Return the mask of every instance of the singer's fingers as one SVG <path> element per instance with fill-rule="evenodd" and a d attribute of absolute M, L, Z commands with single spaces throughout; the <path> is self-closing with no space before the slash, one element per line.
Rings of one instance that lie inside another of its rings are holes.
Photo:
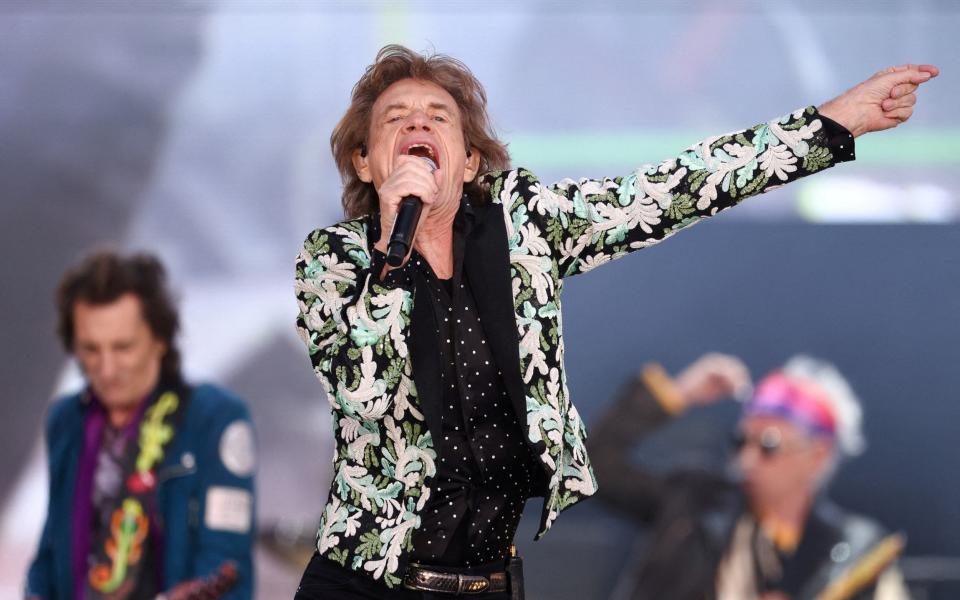
<path fill-rule="evenodd" d="M 439 179 L 434 176 L 440 171 L 433 162 L 419 157 L 407 155 L 402 155 L 397 158 L 395 169 L 390 176 L 410 176 L 414 178 L 421 178 L 425 182 L 431 181 L 436 183 Z"/>
<path fill-rule="evenodd" d="M 410 156 L 399 156 L 394 169 L 378 189 L 378 193 L 382 212 L 387 213 L 395 213 L 397 206 L 404 197 L 413 196 L 421 199 L 424 204 L 432 204 L 435 200 L 440 188 L 438 180 L 431 171 L 431 166 L 421 159 Z"/>

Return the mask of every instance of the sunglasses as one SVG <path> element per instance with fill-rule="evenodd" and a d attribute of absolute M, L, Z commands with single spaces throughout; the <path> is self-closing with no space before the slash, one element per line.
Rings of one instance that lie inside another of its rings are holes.
<path fill-rule="evenodd" d="M 740 453 L 746 446 L 755 446 L 758 450 L 763 458 L 771 458 L 784 450 L 785 448 L 781 431 L 776 427 L 767 427 L 761 431 L 760 435 L 749 435 L 742 430 L 738 430 L 733 433 L 730 441 L 731 447 L 736 453 Z"/>

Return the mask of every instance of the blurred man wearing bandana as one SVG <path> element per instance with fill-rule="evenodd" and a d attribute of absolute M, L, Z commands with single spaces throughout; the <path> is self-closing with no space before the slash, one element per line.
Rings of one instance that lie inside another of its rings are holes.
<path fill-rule="evenodd" d="M 894 562 L 903 547 L 902 537 L 888 534 L 873 521 L 840 509 L 826 498 L 824 489 L 840 459 L 863 451 L 860 404 L 846 381 L 832 365 L 805 356 L 794 357 L 781 369 L 765 377 L 750 394 L 750 375 L 741 361 L 728 355 L 707 354 L 672 379 L 657 365 L 646 366 L 594 428 L 588 444 L 598 477 L 600 497 L 616 508 L 654 526 L 652 537 L 628 584 L 625 596 L 635 600 L 657 599 L 782 600 L 900 599 L 909 597 Z M 747 397 L 733 441 L 735 453 L 728 474 L 689 469 L 660 474 L 649 471 L 631 459 L 632 450 L 645 436 L 692 405 L 706 405 L 729 396 Z"/>

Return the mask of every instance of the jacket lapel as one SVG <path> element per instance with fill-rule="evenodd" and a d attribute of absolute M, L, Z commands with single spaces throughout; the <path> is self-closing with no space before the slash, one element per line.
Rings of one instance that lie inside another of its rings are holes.
<path fill-rule="evenodd" d="M 428 428 L 434 441 L 434 447 L 439 448 L 439 442 L 442 431 L 442 415 L 441 411 L 442 401 L 441 374 L 443 370 L 441 362 L 441 355 L 435 337 L 431 334 L 437 329 L 436 316 L 427 297 L 429 293 L 421 278 L 414 278 L 417 282 L 414 297 L 411 321 L 410 347 L 413 376 L 420 408 L 423 413 Z"/>
<path fill-rule="evenodd" d="M 414 278 L 417 283 L 414 291 L 409 340 L 410 356 L 413 378 L 417 393 L 415 403 L 423 415 L 436 449 L 442 432 L 442 397 L 441 378 L 442 368 L 440 351 L 431 333 L 438 328 L 435 315 L 427 298 L 430 291 L 424 289 L 422 278 Z M 380 237 L 379 217 L 376 213 L 367 217 L 367 240 L 372 262 L 374 244 Z"/>
<path fill-rule="evenodd" d="M 470 281 L 480 318 L 495 361 L 502 374 L 502 380 L 523 430 L 527 429 L 524 386 L 520 370 L 519 343 L 511 282 L 509 251 L 502 205 L 496 202 L 473 208 L 476 214 L 474 225 L 467 240 L 463 266 Z"/>
<path fill-rule="evenodd" d="M 843 541 L 842 529 L 838 521 L 838 512 L 829 502 L 822 500 L 816 503 L 807 520 L 800 543 L 794 554 L 786 559 L 783 566 L 783 576 L 778 588 L 789 594 L 791 598 L 812 599 L 828 585 L 833 565 L 831 549 L 839 542 Z"/>

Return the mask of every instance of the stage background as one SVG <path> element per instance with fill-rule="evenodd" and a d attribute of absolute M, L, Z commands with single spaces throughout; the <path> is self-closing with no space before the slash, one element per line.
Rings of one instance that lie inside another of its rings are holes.
<path fill-rule="evenodd" d="M 960 4 L 951 0 L 536 2 L 31 1 L 0 2 L 0 333 L 0 597 L 17 597 L 44 516 L 46 493 L 41 439 L 43 414 L 55 394 L 78 385 L 77 373 L 54 339 L 53 289 L 62 270 L 95 247 L 157 251 L 167 263 L 183 306 L 185 367 L 194 379 L 212 379 L 240 392 L 250 402 L 260 439 L 259 520 L 265 530 L 309 538 L 326 495 L 332 445 L 327 405 L 293 327 L 292 265 L 300 243 L 310 229 L 339 220 L 339 182 L 328 151 L 328 134 L 348 103 L 349 90 L 382 45 L 395 42 L 457 56 L 486 84 L 493 119 L 517 163 L 546 178 L 616 175 L 672 155 L 704 136 L 737 129 L 828 98 L 883 67 L 907 61 L 934 62 L 945 72 L 922 92 L 916 116 L 904 129 L 858 140 L 858 161 L 769 194 L 640 254 L 568 282 L 564 302 L 569 386 L 587 424 L 597 417 L 622 381 L 646 361 L 658 360 L 674 371 L 707 350 L 740 354 L 758 376 L 800 350 L 836 361 L 865 401 L 868 453 L 842 468 L 833 492 L 838 501 L 909 534 L 906 569 L 917 582 L 917 597 L 956 598 L 956 583 L 929 584 L 929 579 L 957 574 L 960 551 L 960 455 L 955 448 L 960 355 L 960 228 L 960 120 L 957 116 Z M 519 532 L 532 600 L 610 597 L 643 532 L 589 502 L 565 514 L 543 542 L 531 543 L 535 516 L 526 518 Z M 645 448 L 641 457 L 661 466 L 716 463 L 737 408 L 726 405 L 692 414 Z M 258 550 L 258 598 L 291 598 L 299 572 L 264 546 Z"/>

